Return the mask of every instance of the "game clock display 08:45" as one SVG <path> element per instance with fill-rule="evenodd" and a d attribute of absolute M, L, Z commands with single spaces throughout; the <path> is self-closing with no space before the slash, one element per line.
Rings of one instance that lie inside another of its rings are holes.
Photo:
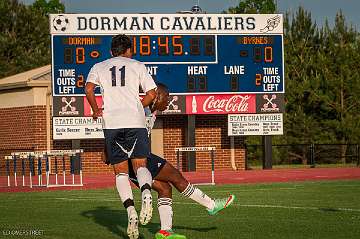
<path fill-rule="evenodd" d="M 250 93 L 269 92 L 284 92 L 283 75 L 283 58 L 282 35 L 175 35 L 129 35 L 132 42 L 131 50 L 133 54 L 133 58 L 146 64 L 149 72 L 156 80 L 162 82 L 168 86 L 172 94 L 186 94 L 214 92 Z M 111 57 L 110 50 L 112 35 L 56 35 L 52 37 L 53 53 L 53 95 L 84 95 L 84 86 L 87 75 L 93 65 Z M 96 94 L 100 94 L 100 89 L 96 88 Z"/>

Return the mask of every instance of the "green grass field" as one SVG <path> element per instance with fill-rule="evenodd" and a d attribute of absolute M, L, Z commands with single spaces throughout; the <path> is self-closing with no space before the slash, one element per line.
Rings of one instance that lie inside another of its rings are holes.
<path fill-rule="evenodd" d="M 189 199 L 185 199 L 176 192 L 174 196 L 174 229 L 178 232 L 186 235 L 188 239 L 267 238 L 319 238 L 323 239 L 332 238 L 360 238 L 360 181 L 319 181 L 311 182 L 260 184 L 252 184 L 200 187 L 212 197 L 221 197 L 231 192 L 238 196 L 234 205 L 215 216 L 208 216 L 204 209 Z M 30 193 L 0 193 L 0 238 L 62 238 L 66 239 L 87 238 L 126 238 L 127 217 L 115 189 L 101 189 L 103 190 L 34 192 Z M 159 217 L 155 209 L 153 220 L 149 225 L 140 227 L 141 238 L 153 238 L 159 227 Z M 22 236 L 8 235 L 19 231 L 26 234 Z M 34 236 L 25 235 L 30 231 L 36 231 Z M 139 191 L 135 190 L 135 197 L 139 199 Z M 135 207 L 140 208 L 138 199 Z"/>

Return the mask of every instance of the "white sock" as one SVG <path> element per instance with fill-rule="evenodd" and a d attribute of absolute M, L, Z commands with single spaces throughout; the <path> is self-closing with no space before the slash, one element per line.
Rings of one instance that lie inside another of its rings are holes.
<path fill-rule="evenodd" d="M 134 211 L 136 212 L 134 205 L 133 199 L 133 195 L 129 180 L 128 175 L 129 174 L 125 174 L 121 173 L 117 175 L 116 176 L 116 187 L 119 194 L 120 198 L 123 203 L 125 208 L 127 209 L 128 215 L 130 215 L 130 213 Z"/>
<path fill-rule="evenodd" d="M 139 167 L 137 171 L 137 178 L 140 188 L 142 192 L 142 197 L 146 194 L 151 194 L 151 192 L 152 178 L 151 174 L 148 169 L 144 167 Z"/>
<path fill-rule="evenodd" d="M 185 190 L 182 192 L 181 193 L 183 196 L 191 198 L 193 200 L 208 209 L 213 209 L 215 205 L 215 204 L 214 200 L 209 197 L 199 189 L 196 187 L 195 187 L 190 183 L 189 183 Z"/>
<path fill-rule="evenodd" d="M 172 220 L 173 216 L 172 203 L 172 199 L 170 198 L 158 198 L 158 204 L 157 204 L 159 212 L 161 226 L 161 230 L 171 230 L 172 228 Z"/>

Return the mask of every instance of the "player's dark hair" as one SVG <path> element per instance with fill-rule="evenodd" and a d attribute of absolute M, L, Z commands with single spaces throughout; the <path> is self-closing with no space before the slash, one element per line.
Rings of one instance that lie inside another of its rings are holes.
<path fill-rule="evenodd" d="M 119 35 L 117 35 L 112 38 L 111 47 L 111 51 L 113 56 L 119 56 L 123 54 L 127 51 L 127 49 L 131 48 L 131 41 L 129 37 L 123 34 Z"/>

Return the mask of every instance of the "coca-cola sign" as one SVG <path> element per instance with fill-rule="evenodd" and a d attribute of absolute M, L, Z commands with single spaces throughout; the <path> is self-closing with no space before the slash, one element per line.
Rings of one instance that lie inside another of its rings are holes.
<path fill-rule="evenodd" d="M 246 94 L 225 94 L 219 95 L 190 95 L 186 96 L 186 114 L 218 114 L 251 113 L 256 113 L 256 95 Z"/>

